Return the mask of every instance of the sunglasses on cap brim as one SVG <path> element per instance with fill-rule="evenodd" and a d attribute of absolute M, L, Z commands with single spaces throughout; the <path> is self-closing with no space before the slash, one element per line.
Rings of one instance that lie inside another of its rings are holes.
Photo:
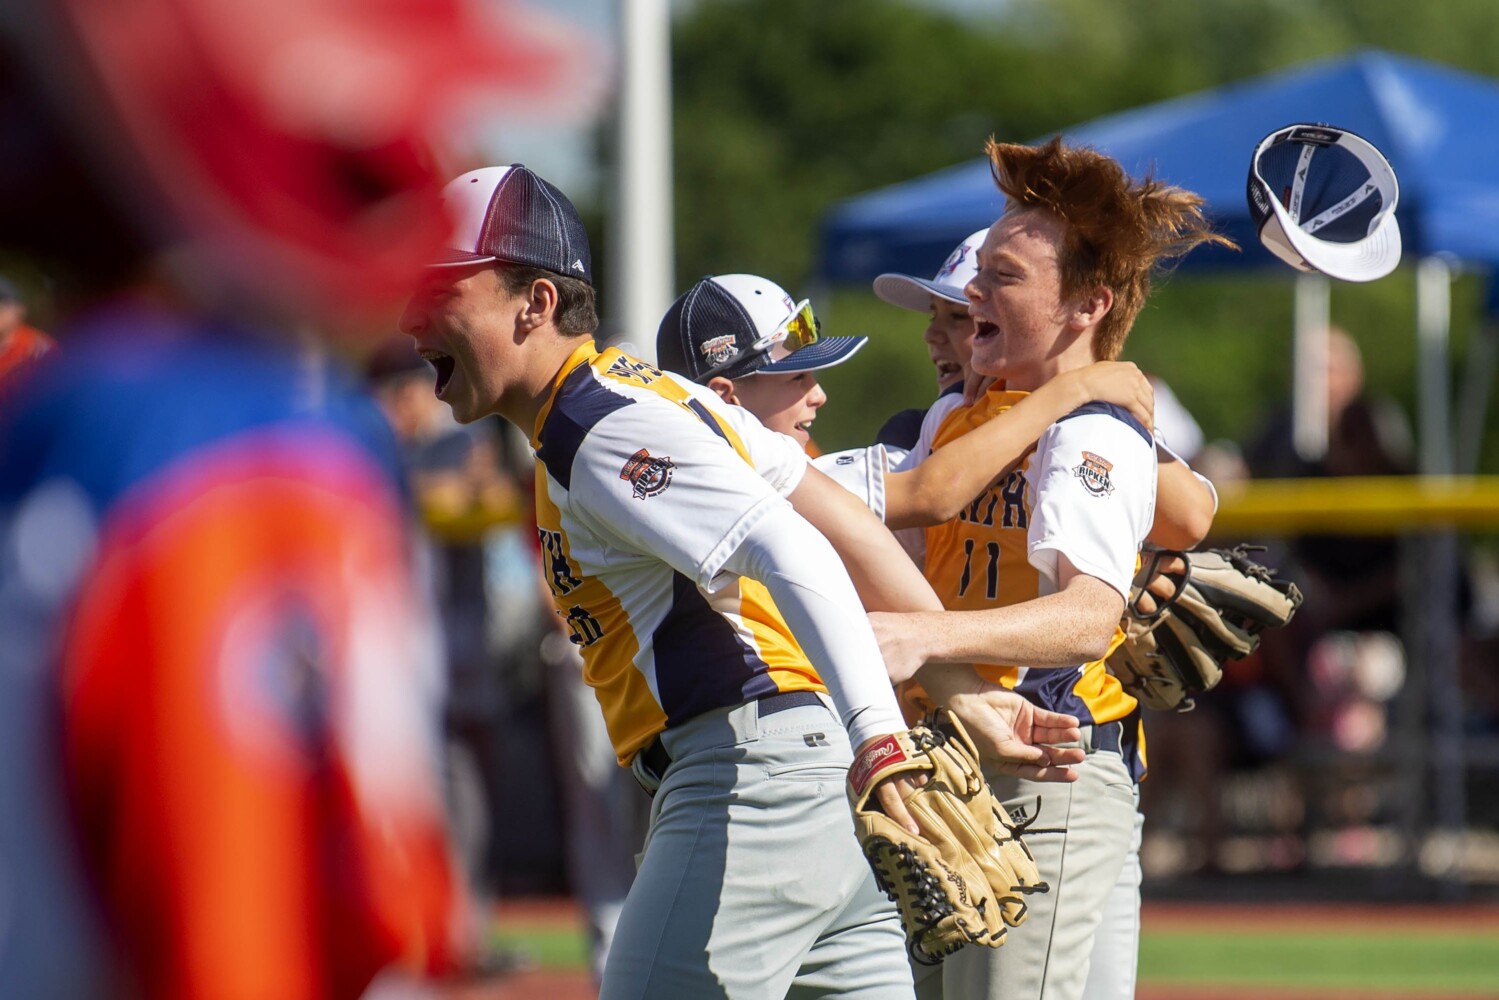
<path fill-rule="evenodd" d="M 820 322 L 815 316 L 808 300 L 804 299 L 798 304 L 790 317 L 770 333 L 758 339 L 752 347 L 752 351 L 768 351 L 779 345 L 784 345 L 787 355 L 815 343 L 820 339 Z"/>
<path fill-rule="evenodd" d="M 781 360 L 801 349 L 816 343 L 820 340 L 820 321 L 815 316 L 808 300 L 804 299 L 798 304 L 790 317 L 770 333 L 757 339 L 749 351 L 757 357 L 755 368 L 742 372 L 740 376 L 756 374 L 760 368 L 774 361 Z M 783 345 L 787 353 L 778 359 L 772 353 L 775 347 Z M 723 368 L 732 367 L 732 363 Z"/>

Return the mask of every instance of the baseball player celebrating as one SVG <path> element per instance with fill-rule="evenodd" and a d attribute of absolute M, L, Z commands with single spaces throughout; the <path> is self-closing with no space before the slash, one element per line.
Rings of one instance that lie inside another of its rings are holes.
<path fill-rule="evenodd" d="M 858 595 L 830 543 L 784 501 L 791 494 L 816 506 L 842 491 L 810 468 L 801 449 L 711 393 L 613 349 L 599 353 L 589 336 L 596 325 L 587 235 L 566 196 L 522 166 L 478 169 L 451 182 L 445 193 L 456 227 L 452 249 L 414 295 L 400 321 L 437 372 L 436 392 L 463 422 L 496 412 L 530 433 L 537 460 L 536 505 L 545 574 L 559 611 L 584 654 L 587 680 L 596 690 L 618 758 L 655 792 L 648 841 L 604 970 L 603 998 L 910 997 L 912 988 L 900 924 L 857 850 L 844 788 L 853 750 L 905 729 Z M 914 832 L 901 798 L 914 789 L 901 778 L 875 786 L 886 813 Z M 1041 713 L 1027 734 L 1040 743 L 1073 731 L 1063 716 Z M 871 557 L 878 566 L 900 562 L 894 542 Z"/>
<path fill-rule="evenodd" d="M 809 429 L 827 398 L 815 373 L 851 359 L 868 339 L 864 337 L 825 337 L 808 301 L 795 302 L 778 284 L 756 275 L 730 274 L 703 278 L 674 302 L 659 325 L 656 346 L 660 365 L 710 389 L 726 402 L 742 406 L 770 429 L 789 436 L 804 448 L 810 443 Z M 906 472 L 890 471 L 905 452 L 881 444 L 815 457 L 812 464 L 859 498 L 891 528 L 932 526 L 954 517 L 1023 454 L 1051 423 L 1089 401 L 1102 400 L 1128 408 L 1141 421 L 1150 422 L 1152 401 L 1151 385 L 1132 363 L 1102 362 L 1060 376 L 995 421 Z"/>
<path fill-rule="evenodd" d="M 910 311 L 927 314 L 928 321 L 922 335 L 933 365 L 938 394 L 936 405 L 946 410 L 963 402 L 965 380 L 968 375 L 974 328 L 963 289 L 975 272 L 976 251 L 987 234 L 987 227 L 970 235 L 950 253 L 931 280 L 904 273 L 883 273 L 873 281 L 873 291 L 883 301 Z M 876 436 L 876 440 L 897 445 L 908 451 L 916 446 L 929 407 L 899 411 L 887 420 Z"/>
<path fill-rule="evenodd" d="M 1050 707 L 1067 706 L 1083 719 L 1087 757 L 1074 784 L 1043 789 L 1027 780 L 991 774 L 996 792 L 1013 814 L 1032 822 L 1030 842 L 1043 876 L 1058 880 L 1054 892 L 1033 902 L 1031 920 L 998 952 L 967 950 L 948 960 L 940 977 L 947 997 L 1082 998 L 1100 920 L 1131 943 L 1093 975 L 1087 996 L 1132 996 L 1138 915 L 1138 876 L 1124 873 L 1138 829 L 1137 782 L 1145 767 L 1138 706 L 1105 671 L 1102 658 L 1122 638 L 1117 625 L 1157 503 L 1155 450 L 1147 430 L 1116 407 L 1090 404 L 1049 428 L 1025 462 L 953 521 L 927 532 L 926 574 L 948 608 L 971 611 L 960 615 L 877 616 L 886 656 L 896 660 L 985 661 L 988 680 Z M 951 413 L 935 433 L 938 450 L 980 426 L 1062 373 L 1117 354 L 1147 294 L 1152 265 L 1204 242 L 1228 242 L 1208 231 L 1197 196 L 1153 181 L 1133 183 L 1115 161 L 1095 152 L 1051 142 L 1040 149 L 991 142 L 988 151 L 1010 206 L 988 232 L 966 292 L 977 328 L 971 360 L 976 371 L 1002 379 L 973 407 Z M 1128 891 L 1126 913 L 1109 910 L 1121 880 Z M 1211 496 L 1200 486 L 1182 502 L 1211 507 Z M 921 995 L 945 995 L 929 980 Z"/>

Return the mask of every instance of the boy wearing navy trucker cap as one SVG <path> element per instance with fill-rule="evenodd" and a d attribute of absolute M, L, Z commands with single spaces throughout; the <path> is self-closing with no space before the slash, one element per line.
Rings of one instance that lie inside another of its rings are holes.
<path fill-rule="evenodd" d="M 606 963 L 603 1000 L 814 997 L 911 998 L 913 989 L 900 923 L 860 854 L 843 786 L 854 752 L 904 728 L 870 625 L 843 556 L 872 608 L 939 607 L 925 583 L 867 509 L 808 465 L 803 450 L 711 392 L 621 352 L 596 349 L 586 236 L 565 196 L 521 166 L 480 170 L 452 181 L 446 190 L 456 239 L 407 306 L 400 323 L 437 371 L 437 391 L 462 421 L 495 412 L 530 433 L 536 456 L 536 514 L 545 580 L 583 658 L 619 760 L 656 794 L 645 849 Z M 1029 713 L 1021 699 L 1004 698 L 974 735 L 1025 773 L 1062 779 L 1081 753 L 1042 746 L 1078 738 L 1075 720 L 1057 713 Z M 910 783 L 895 777 L 876 786 L 882 807 L 898 822 L 911 823 L 902 800 Z M 860 548 L 837 551 L 797 510 L 807 510 L 823 530 L 857 536 Z"/>
<path fill-rule="evenodd" d="M 849 361 L 867 342 L 867 337 L 825 337 L 808 301 L 795 302 L 780 286 L 762 277 L 745 273 L 704 277 L 671 305 L 658 328 L 657 356 L 660 366 L 713 389 L 729 402 L 745 406 L 772 429 L 795 438 L 805 449 L 811 446 L 810 429 L 818 409 L 827 399 L 814 373 Z"/>

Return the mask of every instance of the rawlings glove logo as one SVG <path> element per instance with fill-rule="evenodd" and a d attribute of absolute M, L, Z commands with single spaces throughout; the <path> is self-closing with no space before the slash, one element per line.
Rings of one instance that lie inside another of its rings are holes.
<path fill-rule="evenodd" d="M 863 792 L 873 774 L 884 767 L 905 761 L 907 758 L 896 736 L 891 734 L 865 749 L 851 767 L 848 780 L 859 793 Z"/>

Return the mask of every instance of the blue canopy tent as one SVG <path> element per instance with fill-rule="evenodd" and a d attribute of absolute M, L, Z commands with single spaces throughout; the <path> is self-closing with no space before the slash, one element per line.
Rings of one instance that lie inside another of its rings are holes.
<path fill-rule="evenodd" d="M 1499 82 L 1410 58 L 1372 51 L 1301 67 L 1124 112 L 1061 131 L 1068 142 L 1090 145 L 1115 157 L 1137 177 L 1147 172 L 1202 194 L 1215 224 L 1245 247 L 1245 254 L 1200 252 L 1187 257 L 1182 267 L 1268 266 L 1276 262 L 1255 240 L 1244 196 L 1250 156 L 1256 141 L 1277 127 L 1299 121 L 1320 121 L 1351 129 L 1375 144 L 1390 160 L 1401 182 L 1399 218 L 1407 254 L 1422 257 L 1446 254 L 1465 261 L 1499 262 L 1499 132 L 1490 125 L 1499 118 Z M 963 237 L 996 218 L 1003 205 L 983 158 L 843 201 L 826 214 L 821 231 L 821 276 L 831 282 L 864 282 L 885 271 L 928 274 Z"/>
<path fill-rule="evenodd" d="M 1386 153 L 1400 181 L 1399 221 L 1407 260 L 1416 260 L 1419 419 L 1422 471 L 1430 475 L 1474 470 L 1498 336 L 1491 319 L 1468 358 L 1459 433 L 1452 435 L 1447 368 L 1452 263 L 1465 262 L 1491 269 L 1499 262 L 1499 128 L 1499 82 L 1401 56 L 1371 50 L 1112 115 L 1061 131 L 1067 142 L 1092 146 L 1117 158 L 1136 177 L 1147 173 L 1202 194 L 1214 225 L 1244 247 L 1241 254 L 1207 248 L 1187 256 L 1180 269 L 1274 267 L 1293 273 L 1258 244 L 1244 196 L 1251 153 L 1264 134 L 1294 122 L 1324 122 L 1355 131 Z M 983 158 L 846 200 L 827 213 L 821 231 L 821 277 L 828 282 L 867 282 L 886 270 L 929 276 L 957 242 L 996 218 L 1004 206 Z M 1418 657 L 1429 672 L 1428 709 L 1434 726 L 1428 760 L 1439 824 L 1456 827 L 1465 813 L 1459 685 L 1456 672 L 1456 536 L 1448 533 L 1427 538 Z M 1297 282 L 1296 380 L 1297 448 L 1317 454 L 1325 444 L 1325 339 L 1327 280 L 1301 274 Z M 1491 318 L 1499 296 L 1491 285 Z"/>
<path fill-rule="evenodd" d="M 1243 247 L 1242 254 L 1208 247 L 1185 257 L 1180 270 L 1283 266 L 1256 240 L 1244 196 L 1250 156 L 1258 140 L 1275 128 L 1298 121 L 1326 122 L 1356 131 L 1386 153 L 1401 182 L 1399 218 L 1407 259 L 1417 259 L 1420 429 L 1425 473 L 1471 471 L 1477 456 L 1490 359 L 1475 359 L 1461 409 L 1464 425 L 1456 436 L 1449 432 L 1451 406 L 1446 369 L 1451 260 L 1491 266 L 1499 261 L 1499 131 L 1487 124 L 1499 119 L 1499 82 L 1404 56 L 1366 51 L 1135 109 L 1061 131 L 1069 142 L 1090 145 L 1115 157 L 1137 177 L 1147 172 L 1202 194 L 1214 224 Z M 820 277 L 827 282 L 862 283 L 887 270 L 927 275 L 964 236 L 994 220 L 1003 208 L 985 159 L 980 159 L 843 201 L 827 213 L 821 230 Z M 1298 441 L 1309 454 L 1319 452 L 1318 381 L 1320 348 L 1314 331 L 1324 324 L 1327 292 L 1316 280 L 1298 283 L 1297 387 Z"/>

